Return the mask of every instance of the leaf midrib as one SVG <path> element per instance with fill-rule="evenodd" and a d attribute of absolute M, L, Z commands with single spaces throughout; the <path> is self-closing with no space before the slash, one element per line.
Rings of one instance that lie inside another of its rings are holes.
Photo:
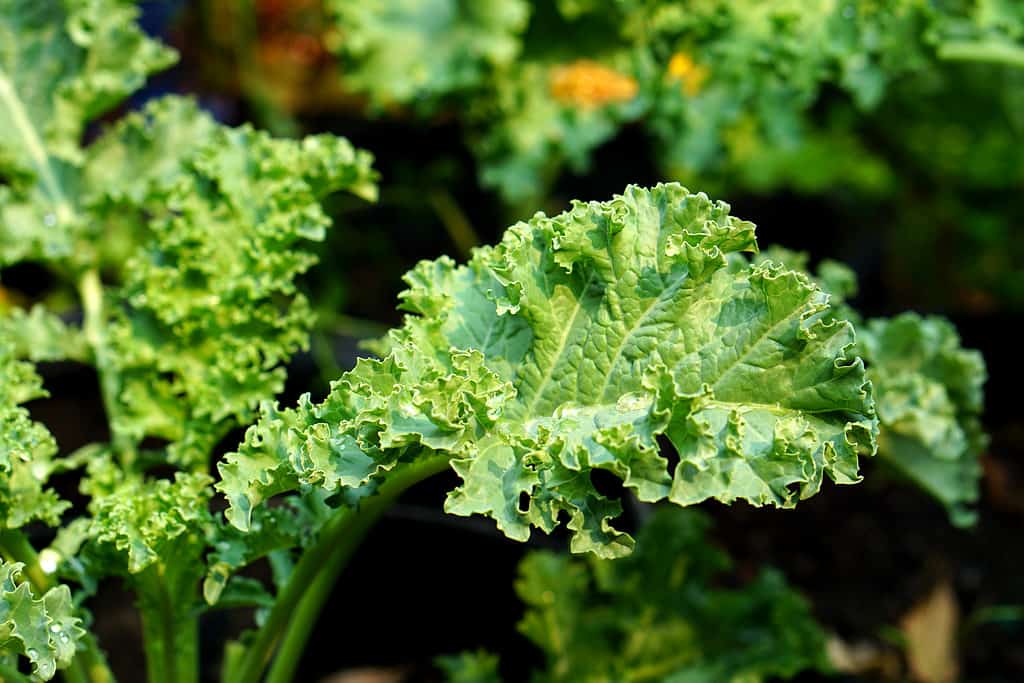
<path fill-rule="evenodd" d="M 524 413 L 525 418 L 537 418 L 545 416 L 534 415 L 534 411 L 552 377 L 555 370 L 564 354 L 568 340 L 575 325 L 580 312 L 583 307 L 583 300 L 593 280 L 595 272 L 592 270 L 586 281 L 580 289 L 573 314 L 567 323 L 560 342 L 557 353 L 553 355 L 553 360 L 544 375 Z"/>
<path fill-rule="evenodd" d="M 750 344 L 729 363 L 724 370 L 720 370 L 715 378 L 709 384 L 713 390 L 717 389 L 721 381 L 727 376 L 758 347 L 773 332 L 782 325 L 791 321 L 794 316 L 801 315 L 811 310 L 809 299 L 805 298 L 794 307 L 788 314 L 771 324 Z"/>
<path fill-rule="evenodd" d="M 29 120 L 27 112 L 14 89 L 13 83 L 4 71 L 0 68 L 0 103 L 9 111 L 15 128 L 22 138 L 33 163 L 55 206 L 57 219 L 63 224 L 73 217 L 71 206 L 54 172 L 40 136 Z"/>
<path fill-rule="evenodd" d="M 631 341 L 633 336 L 650 315 L 662 302 L 666 301 L 681 288 L 688 276 L 684 273 L 660 292 L 637 319 L 620 341 L 614 354 L 604 381 L 597 395 L 600 401 L 604 401 L 612 379 L 614 375 L 622 353 L 628 341 Z"/>

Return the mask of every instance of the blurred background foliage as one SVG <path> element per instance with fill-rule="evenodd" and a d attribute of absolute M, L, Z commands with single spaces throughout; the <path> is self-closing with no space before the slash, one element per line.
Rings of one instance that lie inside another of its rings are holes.
<path fill-rule="evenodd" d="M 279 134 L 338 128 L 378 152 L 388 185 L 381 208 L 423 214 L 418 222 L 441 223 L 459 251 L 540 208 L 559 210 L 568 198 L 601 198 L 631 182 L 670 178 L 735 203 L 795 202 L 816 216 L 790 218 L 803 230 L 841 234 L 848 247 L 830 254 L 847 260 L 872 257 L 896 309 L 912 305 L 963 313 L 1024 308 L 1024 246 L 1012 237 L 1022 215 L 1016 194 L 1024 178 L 1024 5 L 1010 0 L 705 0 L 684 3 L 659 0 L 511 0 L 497 4 L 450 0 L 282 1 L 202 2 L 180 18 L 186 62 L 203 66 L 190 76 L 202 92 L 237 95 L 233 116 L 252 118 Z"/>

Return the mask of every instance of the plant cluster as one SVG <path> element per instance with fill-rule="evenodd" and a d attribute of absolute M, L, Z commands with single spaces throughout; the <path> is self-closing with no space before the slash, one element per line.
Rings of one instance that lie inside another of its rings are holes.
<path fill-rule="evenodd" d="M 537 215 L 508 229 L 498 245 L 478 248 L 463 266 L 443 256 L 413 268 L 399 302 L 407 317 L 317 401 L 305 394 L 292 408 L 276 405 L 290 357 L 306 347 L 315 316 L 295 281 L 317 261 L 311 248 L 332 226 L 321 202 L 336 191 L 374 200 L 377 178 L 371 155 L 330 134 L 280 140 L 251 127 L 224 127 L 187 98 L 163 97 L 113 122 L 96 123 L 175 57 L 137 29 L 135 6 L 121 0 L 0 0 L 0 268 L 28 262 L 46 268 L 57 284 L 49 298 L 29 308 L 4 300 L 0 318 L 0 668 L 4 680 L 50 680 L 58 670 L 72 683 L 112 681 L 88 608 L 101 583 L 117 578 L 134 592 L 142 620 L 148 678 L 153 683 L 199 680 L 198 622 L 211 609 L 256 608 L 255 628 L 224 647 L 223 681 L 290 681 L 330 587 L 375 521 L 409 486 L 451 468 L 462 481 L 447 497 L 447 513 L 488 516 L 512 540 L 567 527 L 571 550 L 594 560 L 535 554 L 523 564 L 517 590 L 529 607 L 521 630 L 546 653 L 549 667 L 537 680 L 597 680 L 612 670 L 629 679 L 746 680 L 824 665 L 823 636 L 805 604 L 773 571 L 734 591 L 712 587 L 728 561 L 702 540 L 707 523 L 691 512 L 657 512 L 637 539 L 615 524 L 622 502 L 597 489 L 594 472 L 610 473 L 638 501 L 687 507 L 709 499 L 788 507 L 817 493 L 826 479 L 845 485 L 860 481 L 858 458 L 876 454 L 947 505 L 955 522 L 969 522 L 977 485 L 984 364 L 943 320 L 912 315 L 865 321 L 843 302 L 855 286 L 851 272 L 831 262 L 810 274 L 800 253 L 758 250 L 753 224 L 730 216 L 729 206 L 673 183 L 630 188 L 607 202 L 577 202 L 558 216 Z M 437 61 L 410 73 L 406 64 L 378 64 L 364 82 L 389 82 L 390 96 L 432 99 L 469 87 L 515 54 L 527 11 L 511 3 L 475 16 L 464 34 L 474 47 L 429 40 Z M 98 377 L 110 437 L 67 454 L 24 404 L 45 394 L 33 364 L 56 359 L 88 364 Z M 658 87 L 681 98 L 716 92 L 695 67 L 676 60 L 674 81 L 658 74 Z M 617 97 L 632 88 L 624 81 L 588 86 L 573 70 L 560 75 L 559 98 Z M 495 677 L 495 660 L 482 654 L 441 660 L 454 681 Z M 50 483 L 59 472 L 74 478 L 85 504 L 73 507 Z M 559 3 L 564 16 L 597 19 L 597 3 Z M 598 130 L 611 108 L 574 109 Z M 684 18 L 661 13 L 656 35 L 678 31 Z M 260 582 L 244 571 L 261 560 L 269 563 L 271 581 Z M 876 86 L 863 73 L 850 84 L 862 98 Z M 523 156 L 498 145 L 491 151 L 518 164 Z M 29 528 L 54 528 L 43 548 Z M 605 66 L 571 65 L 602 79 Z M 350 21 L 368 19 L 346 3 Z M 642 30 L 624 20 L 626 38 Z"/>

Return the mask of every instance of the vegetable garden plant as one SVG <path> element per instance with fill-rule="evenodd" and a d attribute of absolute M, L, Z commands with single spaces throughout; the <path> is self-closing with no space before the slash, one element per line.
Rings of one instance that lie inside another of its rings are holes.
<path fill-rule="evenodd" d="M 909 314 L 865 321 L 844 302 L 857 287 L 851 271 L 832 261 L 809 273 L 805 256 L 776 247 L 759 252 L 753 224 L 731 216 L 728 205 L 673 183 L 626 188 L 621 195 L 516 223 L 495 246 L 477 248 L 462 266 L 443 256 L 412 269 L 398 304 L 407 317 L 332 385 L 326 398 L 278 406 L 287 361 L 307 344 L 314 314 L 295 280 L 316 263 L 310 247 L 332 227 L 321 201 L 336 191 L 374 200 L 377 178 L 371 155 L 332 135 L 280 140 L 250 127 L 226 128 L 188 99 L 163 97 L 115 121 L 97 122 L 175 57 L 136 28 L 136 8 L 118 0 L 48 2 L 1 0 L 0 5 L 0 265 L 43 264 L 66 293 L 30 308 L 0 303 L 0 676 L 6 681 L 65 679 L 74 683 L 113 681 L 88 609 L 100 583 L 119 579 L 134 593 L 143 624 L 147 678 L 153 683 L 199 680 L 198 622 L 209 610 L 255 608 L 253 628 L 225 646 L 221 678 L 228 683 L 291 680 L 325 599 L 372 525 L 406 489 L 451 469 L 462 481 L 447 497 L 448 514 L 488 516 L 513 541 L 566 527 L 572 556 L 534 551 L 523 561 L 516 590 L 528 608 L 519 628 L 547 657 L 537 681 L 749 681 L 827 666 L 823 633 L 803 599 L 770 569 L 741 587 L 716 584 L 729 559 L 705 539 L 707 516 L 685 508 L 709 499 L 788 507 L 819 492 L 824 481 L 857 483 L 859 458 L 875 456 L 945 504 L 954 523 L 969 524 L 976 499 L 984 364 L 945 320 Z M 45 394 L 33 364 L 58 360 L 89 364 L 98 376 L 110 438 L 58 457 L 57 441 L 23 404 Z M 624 495 L 646 504 L 664 501 L 635 538 L 616 523 L 623 505 L 596 485 L 596 471 L 621 481 Z M 437 660 L 451 681 L 497 681 L 497 657 L 480 651 Z M 75 477 L 82 505 L 62 499 L 48 482 L 54 476 Z M 33 545 L 28 526 L 54 527 L 49 545 Z M 269 582 L 245 570 L 265 560 Z M 71 301 L 82 315 L 58 315 Z"/>

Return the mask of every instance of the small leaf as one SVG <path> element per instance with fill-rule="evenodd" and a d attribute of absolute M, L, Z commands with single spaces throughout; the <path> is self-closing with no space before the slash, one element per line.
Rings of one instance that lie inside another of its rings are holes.
<path fill-rule="evenodd" d="M 24 564 L 0 562 L 0 652 L 23 655 L 30 661 L 34 678 L 50 680 L 57 670 L 68 666 L 75 654 L 77 642 L 85 633 L 78 618 L 73 616 L 73 607 L 70 590 L 66 585 L 56 586 L 37 598 L 29 584 L 20 577 Z"/>
<path fill-rule="evenodd" d="M 44 486 L 59 464 L 54 458 L 57 452 L 57 444 L 47 429 L 40 423 L 33 421 L 21 403 L 47 395 L 31 364 L 14 359 L 15 346 L 0 319 L 0 528 L 18 528 L 36 520 L 55 526 L 59 523 L 61 514 L 71 505 L 60 499 L 54 491 Z"/>

